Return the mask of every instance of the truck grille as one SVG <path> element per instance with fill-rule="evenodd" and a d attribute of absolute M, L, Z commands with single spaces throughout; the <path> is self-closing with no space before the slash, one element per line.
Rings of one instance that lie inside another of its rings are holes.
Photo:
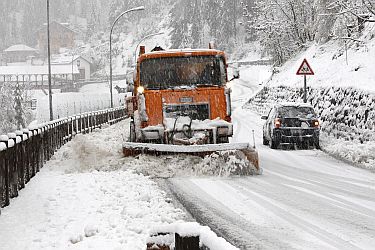
<path fill-rule="evenodd" d="M 164 105 L 164 117 L 169 118 L 175 118 L 179 116 L 188 116 L 192 118 L 194 120 L 203 120 L 210 119 L 209 105 L 207 104 L 172 104 L 168 105 Z"/>

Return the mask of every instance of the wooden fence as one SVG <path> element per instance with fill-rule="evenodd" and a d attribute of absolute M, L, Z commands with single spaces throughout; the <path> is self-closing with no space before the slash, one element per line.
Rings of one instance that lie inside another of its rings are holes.
<path fill-rule="evenodd" d="M 69 141 L 77 134 L 89 133 L 105 124 L 113 124 L 122 120 L 127 116 L 124 108 L 116 108 L 100 111 L 92 112 L 53 121 L 6 135 L 0 135 L 0 207 L 4 207 L 10 205 L 10 199 L 18 196 L 19 190 L 23 189 L 33 176 L 42 168 L 44 163 L 50 159 L 56 150 Z"/>

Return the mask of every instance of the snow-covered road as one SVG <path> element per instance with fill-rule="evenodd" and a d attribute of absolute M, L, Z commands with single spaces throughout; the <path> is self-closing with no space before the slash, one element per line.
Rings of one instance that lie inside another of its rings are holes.
<path fill-rule="evenodd" d="M 243 104 L 259 87 L 259 72 L 267 69 L 263 66 L 240 71 L 242 78 L 236 81 L 233 91 L 233 120 L 235 129 L 234 142 L 252 142 L 252 130 L 255 130 L 256 144 L 260 157 L 260 163 L 264 171 L 261 176 L 222 178 L 186 177 L 213 173 L 198 157 L 175 156 L 171 157 L 142 156 L 135 158 L 122 158 L 121 150 L 122 136 L 128 134 L 129 120 L 90 134 L 80 135 L 59 150 L 51 161 L 21 191 L 19 197 L 11 200 L 11 205 L 1 210 L 0 223 L 0 249 L 143 249 L 151 228 L 187 219 L 182 211 L 174 206 L 171 200 L 152 179 L 153 177 L 166 178 L 177 176 L 182 178 L 169 179 L 166 183 L 184 206 L 202 224 L 208 226 L 241 249 L 374 249 L 375 243 L 375 174 L 344 164 L 317 150 L 272 150 L 261 144 L 262 122 L 257 114 L 241 108 Z"/>
<path fill-rule="evenodd" d="M 374 249 L 375 243 L 375 175 L 370 172 L 350 166 L 334 159 L 319 150 L 272 150 L 265 146 L 261 145 L 262 129 L 262 122 L 259 116 L 252 112 L 241 108 L 245 95 L 250 96 L 257 87 L 254 79 L 248 78 L 247 82 L 243 80 L 236 83 L 233 93 L 233 102 L 236 108 L 233 117 L 235 128 L 235 134 L 233 140 L 239 142 L 252 142 L 252 130 L 255 130 L 256 143 L 259 153 L 261 166 L 264 170 L 263 175 L 259 176 L 235 178 L 179 178 L 170 180 L 170 185 L 181 202 L 195 217 L 200 223 L 209 225 L 214 231 L 242 249 Z"/>

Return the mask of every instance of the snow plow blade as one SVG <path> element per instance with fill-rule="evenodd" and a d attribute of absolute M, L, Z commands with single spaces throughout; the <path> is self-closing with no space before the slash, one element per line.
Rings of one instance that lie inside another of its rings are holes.
<path fill-rule="evenodd" d="M 241 175 L 261 174 L 262 170 L 259 166 L 259 161 L 258 152 L 252 147 L 247 143 L 233 143 L 215 144 L 193 145 L 181 145 L 159 144 L 142 143 L 124 142 L 123 145 L 123 153 L 125 157 L 134 157 L 141 154 L 154 155 L 154 156 L 165 155 L 169 155 L 184 154 L 198 156 L 203 157 L 211 155 L 217 153 L 221 154 L 234 155 L 248 161 L 249 163 L 249 170 L 251 166 L 255 171 L 246 170 L 241 171 Z"/>

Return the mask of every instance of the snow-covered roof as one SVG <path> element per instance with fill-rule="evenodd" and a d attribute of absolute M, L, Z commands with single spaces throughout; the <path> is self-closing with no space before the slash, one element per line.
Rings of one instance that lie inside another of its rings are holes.
<path fill-rule="evenodd" d="M 54 24 L 64 27 L 65 29 L 76 34 L 78 33 L 78 32 L 69 27 L 69 23 L 60 23 L 56 21 L 51 21 L 50 23 L 50 27 Z M 43 23 L 43 27 L 42 27 L 36 32 L 46 32 L 46 30 L 45 26 L 47 26 L 47 23 Z"/>
<path fill-rule="evenodd" d="M 70 64 L 73 62 L 71 61 L 76 61 L 77 59 L 84 60 L 91 64 L 91 63 L 92 62 L 83 56 L 79 55 L 71 56 L 73 55 L 61 54 L 63 55 L 59 55 L 52 57 L 51 64 L 56 64 L 54 65 L 63 64 Z"/>
<path fill-rule="evenodd" d="M 21 65 L 17 66 L 0 66 L 0 75 L 47 75 L 48 73 L 48 65 L 37 66 L 33 65 Z M 51 70 L 52 74 L 71 74 L 72 72 L 72 65 L 51 65 Z M 79 71 L 77 65 L 73 65 L 73 74 L 79 74 Z"/>
<path fill-rule="evenodd" d="M 36 52 L 37 50 L 26 45 L 22 44 L 18 44 L 16 45 L 10 46 L 10 47 L 4 50 L 4 52 L 10 52 L 23 51 Z"/>

